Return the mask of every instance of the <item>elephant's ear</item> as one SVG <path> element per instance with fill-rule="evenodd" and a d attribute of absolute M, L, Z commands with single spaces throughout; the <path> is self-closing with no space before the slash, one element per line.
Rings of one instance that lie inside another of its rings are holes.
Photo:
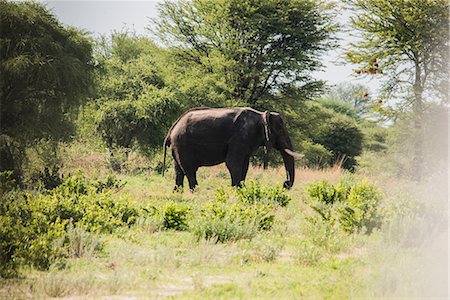
<path fill-rule="evenodd" d="M 264 136 L 266 147 L 269 148 L 271 147 L 270 137 L 271 135 L 269 123 L 270 112 L 269 111 L 265 111 L 263 115 L 263 119 L 264 131 Z"/>

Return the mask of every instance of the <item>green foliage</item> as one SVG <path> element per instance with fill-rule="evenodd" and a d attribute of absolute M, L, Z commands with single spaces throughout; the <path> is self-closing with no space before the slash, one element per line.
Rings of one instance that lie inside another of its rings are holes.
<path fill-rule="evenodd" d="M 417 104 L 422 101 L 421 97 L 424 90 L 429 89 L 444 93 L 444 97 L 448 100 L 448 89 L 448 69 L 446 65 L 448 58 L 448 45 L 449 3 L 445 0 L 432 1 L 414 0 L 410 1 L 394 0 L 347 0 L 349 9 L 353 11 L 352 25 L 363 37 L 352 45 L 352 49 L 347 51 L 347 58 L 350 62 L 358 64 L 362 67 L 357 73 L 362 74 L 382 74 L 389 79 L 386 86 L 392 96 L 404 92 L 404 88 L 408 89 L 411 96 L 413 88 L 416 93 L 413 101 Z M 411 101 L 413 99 L 405 98 L 405 100 Z"/>
<path fill-rule="evenodd" d="M 62 174 L 60 174 L 59 166 L 55 165 L 51 168 L 45 167 L 43 171 L 39 172 L 34 180 L 32 179 L 39 189 L 40 188 L 41 188 L 49 190 L 53 189 L 62 184 L 64 179 Z"/>
<path fill-rule="evenodd" d="M 364 135 L 363 144 L 363 148 L 367 150 L 376 152 L 380 152 L 388 148 L 387 142 L 388 130 L 385 128 L 376 125 L 369 121 L 367 121 L 362 124 L 361 129 Z"/>
<path fill-rule="evenodd" d="M 183 231 L 188 229 L 188 217 L 190 210 L 186 205 L 171 203 L 164 207 L 164 208 L 160 213 L 162 218 L 162 222 L 161 227 L 166 230 L 172 229 L 174 230 Z"/>
<path fill-rule="evenodd" d="M 179 104 L 174 100 L 174 96 L 166 90 L 159 90 L 154 88 L 150 89 L 145 94 L 141 94 L 138 100 L 133 100 L 129 99 L 120 101 L 110 101 L 101 106 L 97 130 L 100 132 L 103 139 L 110 148 L 117 147 L 132 148 L 133 142 L 137 142 L 141 150 L 145 152 L 162 145 L 165 135 L 173 120 L 179 112 Z"/>
<path fill-rule="evenodd" d="M 127 32 L 112 34 L 110 41 L 103 40 L 102 44 L 98 46 L 100 65 L 98 76 L 98 96 L 94 104 L 97 118 L 93 120 L 88 116 L 79 122 L 96 122 L 96 129 L 110 150 L 118 148 L 130 149 L 136 146 L 147 155 L 156 147 L 161 146 L 168 129 L 179 114 L 181 110 L 176 94 L 166 87 L 163 72 L 160 67 L 164 52 L 148 39 L 136 36 Z"/>
<path fill-rule="evenodd" d="M 79 175 L 67 178 L 61 185 L 45 194 L 9 193 L 3 197 L 0 206 L 0 260 L 1 264 L 0 275 L 4 277 L 15 276 L 19 265 L 31 265 L 39 269 L 46 269 L 58 258 L 67 255 L 79 255 L 99 248 L 99 243 L 94 236 L 82 232 L 103 233 L 111 233 L 121 227 L 128 227 L 136 223 L 138 218 L 150 212 L 144 208 L 130 202 L 125 198 L 113 198 L 111 194 L 103 189 L 99 194 L 96 184 Z"/>
<path fill-rule="evenodd" d="M 319 100 L 319 104 L 323 107 L 332 110 L 337 113 L 345 115 L 349 117 L 354 120 L 358 120 L 358 116 L 356 110 L 349 104 L 336 99 L 330 98 L 323 98 Z"/>
<path fill-rule="evenodd" d="M 253 181 L 248 181 L 250 182 L 243 183 L 242 186 L 237 188 L 236 191 L 237 198 L 244 203 L 248 204 L 261 203 L 271 204 L 275 204 L 279 205 L 283 207 L 287 205 L 291 200 L 285 189 L 281 185 L 269 186 L 264 186 L 260 184 Z"/>
<path fill-rule="evenodd" d="M 272 205 L 278 203 L 276 199 L 282 202 L 286 200 L 285 195 L 280 197 L 280 190 L 276 190 L 271 194 L 272 198 L 265 198 L 273 204 L 259 201 L 264 199 L 264 193 L 260 186 L 253 185 L 251 189 L 246 189 L 236 192 L 239 202 L 235 202 L 230 198 L 230 194 L 227 194 L 223 188 L 216 191 L 216 201 L 208 204 L 202 211 L 200 216 L 194 223 L 192 227 L 192 231 L 195 237 L 199 240 L 203 238 L 208 240 L 212 239 L 218 242 L 235 241 L 241 239 L 251 239 L 261 230 L 271 230 L 275 217 L 272 213 Z"/>
<path fill-rule="evenodd" d="M 306 140 L 307 141 L 302 141 L 299 148 L 299 152 L 305 156 L 302 160 L 303 164 L 308 167 L 330 167 L 333 160 L 333 154 L 330 150 L 326 149 L 323 145 L 311 142 Z"/>
<path fill-rule="evenodd" d="M 324 167 L 331 166 L 337 163 L 341 164 L 346 169 L 352 170 L 356 165 L 356 157 L 362 152 L 363 135 L 356 121 L 346 115 L 337 112 L 331 109 L 323 107 L 320 103 L 311 101 L 298 108 L 301 112 L 291 120 L 290 127 L 298 129 L 293 132 L 293 140 L 302 141 L 295 146 L 305 155 L 307 165 L 313 167 Z"/>
<path fill-rule="evenodd" d="M 348 187 L 344 186 L 340 181 L 336 186 L 324 180 L 323 180 L 315 184 L 310 185 L 307 190 L 310 197 L 314 199 L 327 205 L 332 205 L 336 203 L 344 201 L 346 199 L 348 191 Z"/>
<path fill-rule="evenodd" d="M 103 192 L 105 190 L 111 190 L 109 189 L 119 190 L 124 187 L 126 183 L 112 175 L 109 175 L 104 181 L 100 180 L 97 180 L 97 181 L 93 183 L 96 188 L 96 192 L 99 193 Z"/>
<path fill-rule="evenodd" d="M 4 172 L 0 172 L 0 196 L 12 190 L 13 190 L 16 185 L 16 182 L 14 178 L 13 177 L 13 171 L 2 171 Z"/>
<path fill-rule="evenodd" d="M 338 162 L 342 161 L 342 166 L 346 169 L 353 170 L 356 164 L 355 157 L 362 153 L 363 136 L 360 130 L 353 120 L 343 115 L 334 115 L 321 126 L 319 127 L 319 131 L 317 135 L 314 139 L 314 141 L 322 145 L 333 152 L 333 161 Z"/>
<path fill-rule="evenodd" d="M 346 201 L 346 205 L 344 208 L 340 208 L 341 215 L 339 220 L 340 224 L 345 231 L 350 232 L 359 231 L 363 230 L 370 234 L 375 228 L 379 228 L 381 226 L 382 218 L 380 206 L 380 202 L 382 198 L 381 193 L 375 186 L 374 184 L 370 183 L 366 180 L 358 183 L 350 188 Z"/>
<path fill-rule="evenodd" d="M 17 275 L 17 269 L 19 265 L 24 264 L 32 265 L 40 269 L 48 268 L 53 258 L 59 254 L 60 249 L 55 246 L 55 242 L 64 236 L 64 228 L 68 220 L 62 220 L 58 217 L 54 218 L 45 213 L 45 209 L 34 199 L 28 196 L 20 194 L 10 194 L 1 198 L 0 207 L 0 277 L 11 277 Z"/>
<path fill-rule="evenodd" d="M 37 2 L 24 2 L 0 1 L 0 22 L 2 26 L 2 34 L 0 40 L 0 82 L 0 132 L 11 140 L 8 144 L 0 143 L 0 171 L 7 170 L 14 170 L 20 174 L 26 147 L 33 145 L 38 138 L 52 138 L 56 140 L 67 139 L 71 137 L 74 131 L 73 122 L 76 117 L 77 108 L 85 99 L 91 91 L 93 63 L 91 42 L 87 35 L 73 28 L 67 28 L 61 25 L 49 10 Z M 18 152 L 23 154 L 14 155 Z"/>
<path fill-rule="evenodd" d="M 162 41 L 172 47 L 184 65 L 188 64 L 195 65 L 206 74 L 213 74 L 220 78 L 224 78 L 233 99 L 242 101 L 248 105 L 256 106 L 261 105 L 263 99 L 270 95 L 293 88 L 298 83 L 303 83 L 303 91 L 310 94 L 317 89 L 318 83 L 310 78 L 309 71 L 320 68 L 319 54 L 332 46 L 331 36 L 335 27 L 332 21 L 329 5 L 321 1 L 288 1 L 284 0 L 262 1 L 244 1 L 230 0 L 213 2 L 200 0 L 190 1 L 165 2 L 160 5 L 160 15 L 157 21 L 156 31 Z"/>
<path fill-rule="evenodd" d="M 351 179 L 344 179 L 335 185 L 329 183 L 324 181 L 310 185 L 307 190 L 311 200 L 308 204 L 320 217 L 319 219 L 315 218 L 308 218 L 309 222 L 315 223 L 323 221 L 332 227 L 336 224 L 345 231 L 350 233 L 363 231 L 369 234 L 375 229 L 380 227 L 382 222 L 382 211 L 380 204 L 382 198 L 381 193 L 374 185 L 366 180 L 360 182 L 356 182 Z"/>

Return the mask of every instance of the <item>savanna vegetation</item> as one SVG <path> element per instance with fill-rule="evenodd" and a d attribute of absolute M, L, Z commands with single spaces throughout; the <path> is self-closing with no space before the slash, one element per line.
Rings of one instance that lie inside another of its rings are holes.
<path fill-rule="evenodd" d="M 341 3 L 317 0 L 278 0 L 164 1 L 159 6 L 159 17 L 149 23 L 151 31 L 146 37 L 127 30 L 98 37 L 64 25 L 41 3 L 0 0 L 0 298 L 95 298 L 112 297 L 208 299 L 322 298 L 333 299 L 424 296 L 443 296 L 448 281 L 424 276 L 415 263 L 429 264 L 427 248 L 437 257 L 447 250 L 435 239 L 446 227 L 448 87 L 448 1 L 406 1 L 360 0 Z M 174 170 L 170 168 L 162 177 L 162 143 L 170 126 L 186 109 L 203 106 L 214 107 L 247 106 L 263 111 L 277 111 L 283 116 L 296 151 L 305 155 L 297 165 L 297 180 L 289 192 L 281 187 L 284 173 L 278 153 L 261 149 L 254 155 L 246 184 L 239 188 L 231 188 L 228 170 L 223 166 L 200 169 L 199 186 L 195 192 L 173 191 Z M 349 26 L 358 39 L 343 52 L 346 62 L 355 64 L 355 76 L 375 76 L 385 83 L 377 97 L 365 86 L 348 82 L 332 87 L 312 76 L 320 68 L 323 54 L 339 46 L 338 34 Z M 343 6 L 353 17 L 350 24 L 338 24 L 336 14 Z"/>

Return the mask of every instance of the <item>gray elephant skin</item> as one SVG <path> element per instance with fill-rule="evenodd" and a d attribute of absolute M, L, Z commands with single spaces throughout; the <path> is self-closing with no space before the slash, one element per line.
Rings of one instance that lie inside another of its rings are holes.
<path fill-rule="evenodd" d="M 301 154 L 293 152 L 292 144 L 282 118 L 277 112 L 262 112 L 249 108 L 195 108 L 184 113 L 171 127 L 165 139 L 164 146 L 164 157 L 163 176 L 166 160 L 167 147 L 171 146 L 176 177 L 175 182 L 175 189 L 182 188 L 185 175 L 188 180 L 190 189 L 194 190 L 197 184 L 196 173 L 199 167 L 216 165 L 224 162 L 231 175 L 232 186 L 240 186 L 245 179 L 248 170 L 250 157 L 259 146 L 272 147 L 279 151 L 282 156 L 286 171 L 286 180 L 283 185 L 287 189 L 291 188 L 294 182 L 295 177 L 294 158 L 300 158 Z"/>

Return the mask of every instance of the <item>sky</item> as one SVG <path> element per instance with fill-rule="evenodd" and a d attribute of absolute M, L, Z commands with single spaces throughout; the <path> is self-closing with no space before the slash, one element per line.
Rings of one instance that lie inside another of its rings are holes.
<path fill-rule="evenodd" d="M 62 24 L 73 26 L 87 31 L 95 36 L 102 34 L 109 34 L 114 31 L 129 30 L 134 30 L 138 35 L 150 36 L 148 29 L 152 22 L 151 18 L 157 18 L 158 14 L 157 8 L 159 1 L 150 1 L 146 0 L 140 1 L 76 1 L 55 0 L 51 1 L 42 1 L 57 17 Z M 353 75 L 354 65 L 338 63 L 344 46 L 349 42 L 349 37 L 345 35 L 341 34 L 341 46 L 336 49 L 325 54 L 322 59 L 324 66 L 322 71 L 314 73 L 315 78 L 325 80 L 329 85 L 333 85 L 343 82 L 349 82 L 363 84 L 369 87 L 372 96 L 376 96 L 380 85 L 378 80 L 366 78 L 357 78 Z M 348 19 L 348 15 L 344 13 L 340 15 L 340 22 L 345 23 Z"/>

